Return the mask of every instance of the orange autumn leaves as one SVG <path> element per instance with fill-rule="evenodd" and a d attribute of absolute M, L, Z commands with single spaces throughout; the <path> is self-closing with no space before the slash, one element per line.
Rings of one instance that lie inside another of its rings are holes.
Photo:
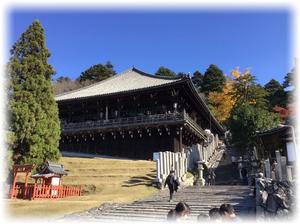
<path fill-rule="evenodd" d="M 235 103 L 235 100 L 232 93 L 233 93 L 233 81 L 231 80 L 226 80 L 222 92 L 210 92 L 208 96 L 209 105 L 211 106 L 211 110 L 214 115 L 219 122 L 224 123 L 230 116 L 230 112 L 233 107 Z"/>
<path fill-rule="evenodd" d="M 231 111 L 238 99 L 242 97 L 247 93 L 249 85 L 253 80 L 253 76 L 250 74 L 250 70 L 246 69 L 243 73 L 240 72 L 238 67 L 231 71 L 231 76 L 226 76 L 226 81 L 221 92 L 214 91 L 209 93 L 208 98 L 209 105 L 211 110 L 216 118 L 220 123 L 224 123 L 229 119 Z M 257 102 L 254 100 L 249 100 L 249 104 L 254 104 Z"/>

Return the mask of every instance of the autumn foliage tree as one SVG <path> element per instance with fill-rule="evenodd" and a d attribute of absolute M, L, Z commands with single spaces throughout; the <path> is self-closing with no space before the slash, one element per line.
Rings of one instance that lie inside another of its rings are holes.
<path fill-rule="evenodd" d="M 242 73 L 238 68 L 233 70 L 231 74 L 232 74 L 234 78 L 233 92 L 233 97 L 235 97 L 235 103 L 231 111 L 229 120 L 229 124 L 230 130 L 232 134 L 232 142 L 234 143 L 242 149 L 244 149 L 255 142 L 256 131 L 261 131 L 269 129 L 276 127 L 280 122 L 278 115 L 272 112 L 268 111 L 268 100 L 266 99 L 268 95 L 267 91 L 262 87 L 255 82 L 255 78 L 248 69 Z"/>
<path fill-rule="evenodd" d="M 229 118 L 230 117 L 230 113 L 235 103 L 235 98 L 233 94 L 233 89 L 234 83 L 232 80 L 228 79 L 225 83 L 222 92 L 218 92 L 216 91 L 210 92 L 208 96 L 208 103 L 211 110 L 214 115 L 219 122 L 224 125 Z"/>

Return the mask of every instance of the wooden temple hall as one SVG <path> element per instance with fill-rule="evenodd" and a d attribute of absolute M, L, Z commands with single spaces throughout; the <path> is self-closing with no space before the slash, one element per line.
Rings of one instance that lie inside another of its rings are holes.
<path fill-rule="evenodd" d="M 163 76 L 150 75 L 135 68 L 131 69 L 100 82 L 77 90 L 57 95 L 56 100 L 58 104 L 61 123 L 61 132 L 60 151 L 101 154 L 132 158 L 152 159 L 153 152 L 164 151 L 178 152 L 195 144 L 205 144 L 207 137 L 205 129 L 209 129 L 215 135 L 222 136 L 224 131 L 222 127 L 213 116 L 204 102 L 195 89 L 190 78 L 186 76 L 172 78 Z"/>

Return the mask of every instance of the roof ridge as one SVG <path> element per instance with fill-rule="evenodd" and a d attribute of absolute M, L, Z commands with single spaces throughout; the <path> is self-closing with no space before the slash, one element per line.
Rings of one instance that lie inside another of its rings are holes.
<path fill-rule="evenodd" d="M 177 76 L 173 77 L 167 76 L 158 75 L 154 75 L 144 72 L 143 71 L 138 69 L 134 67 L 133 66 L 132 70 L 137 72 L 142 75 L 153 78 L 163 79 L 168 80 L 178 80 L 182 78 L 182 77 Z"/>

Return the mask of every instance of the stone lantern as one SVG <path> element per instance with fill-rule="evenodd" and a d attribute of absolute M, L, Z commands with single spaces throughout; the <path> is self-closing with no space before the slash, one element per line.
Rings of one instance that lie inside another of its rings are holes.
<path fill-rule="evenodd" d="M 195 162 L 197 163 L 197 178 L 195 182 L 195 185 L 198 186 L 203 186 L 205 185 L 205 181 L 203 177 L 203 173 L 204 167 L 203 169 L 204 161 L 202 160 L 200 161 Z"/>

